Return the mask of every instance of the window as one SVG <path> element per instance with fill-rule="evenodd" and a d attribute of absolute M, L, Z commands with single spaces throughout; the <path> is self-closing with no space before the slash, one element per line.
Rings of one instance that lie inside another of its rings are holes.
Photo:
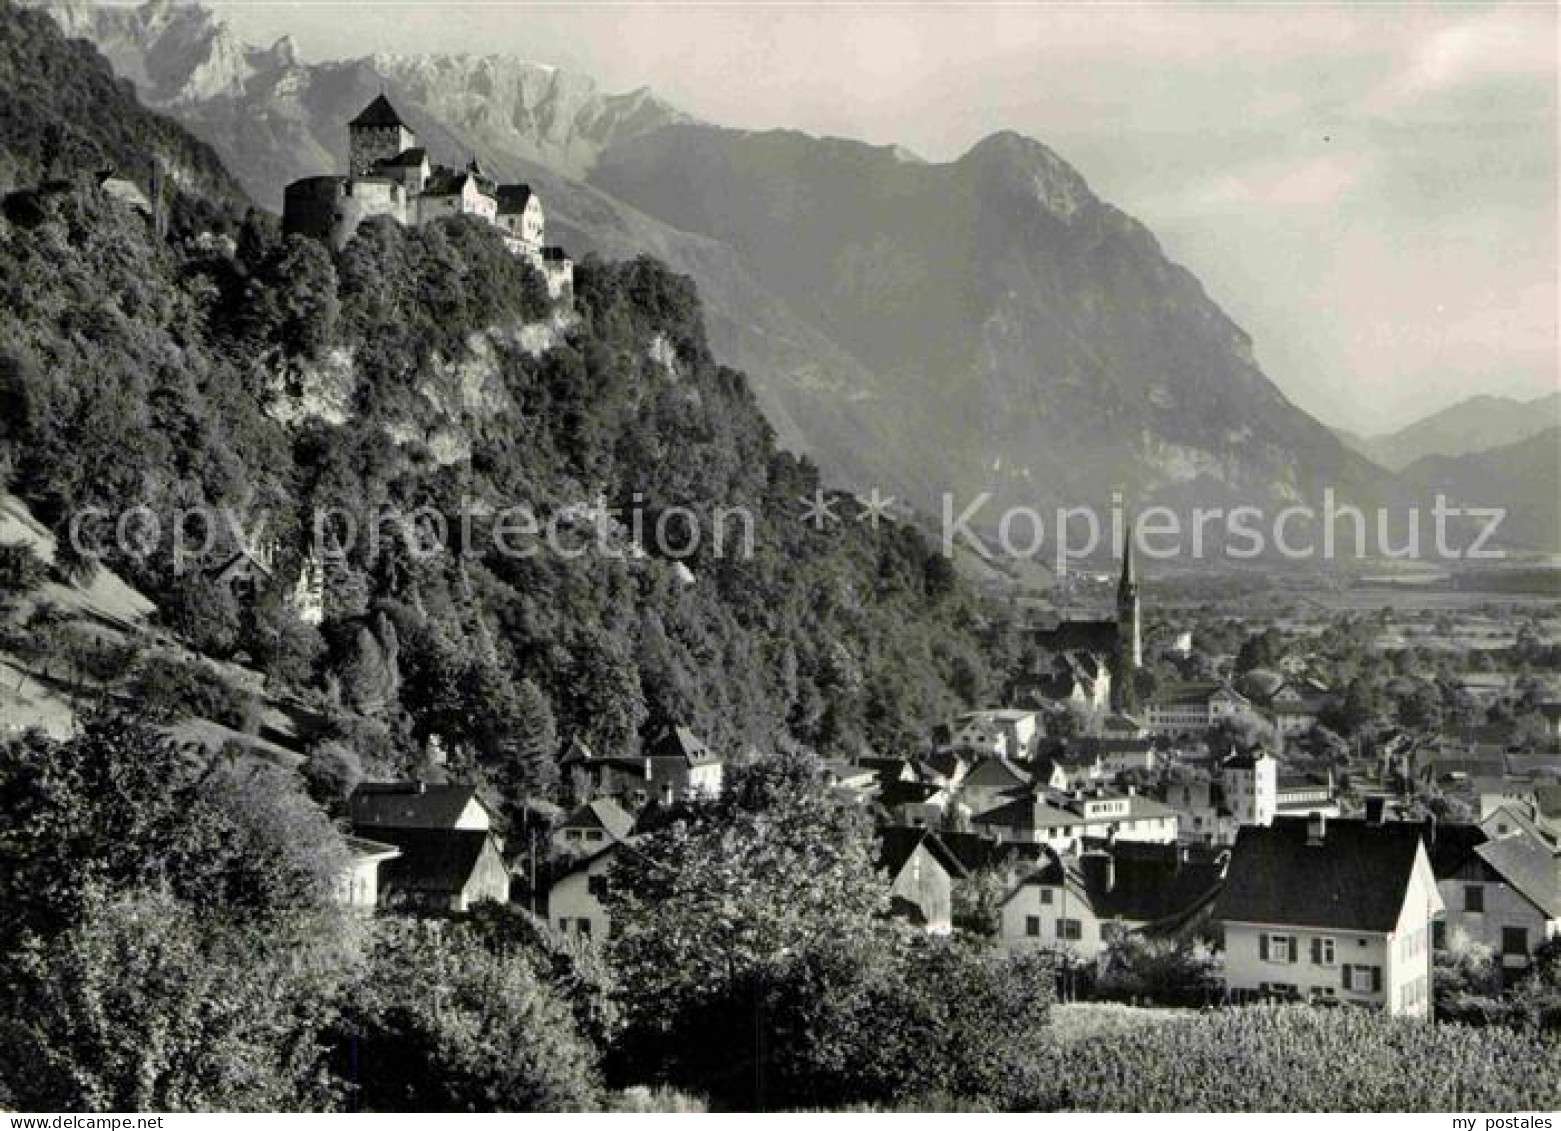
<path fill-rule="evenodd" d="M 1466 885 L 1464 889 L 1464 908 L 1465 912 L 1481 913 L 1485 910 L 1484 903 L 1484 894 L 1483 887 L 1478 885 Z"/>
<path fill-rule="evenodd" d="M 1049 906 L 1053 904 L 1054 896 L 1054 892 L 1048 888 L 1041 889 L 1041 904 Z"/>
<path fill-rule="evenodd" d="M 587 888 L 590 895 L 599 899 L 607 895 L 608 883 L 608 877 L 604 875 L 593 875 L 587 877 Z"/>
<path fill-rule="evenodd" d="M 1331 938 L 1312 938 L 1311 943 L 1311 960 L 1313 965 L 1330 966 L 1334 965 L 1336 960 L 1335 949 L 1335 940 Z"/>
<path fill-rule="evenodd" d="M 1504 927 L 1502 931 L 1502 953 L 1506 955 L 1527 956 L 1528 950 L 1527 929 L 1523 927 Z"/>
<path fill-rule="evenodd" d="M 1075 919 L 1059 918 L 1057 922 L 1057 937 L 1062 940 L 1076 941 L 1082 938 L 1082 929 L 1080 921 Z"/>
<path fill-rule="evenodd" d="M 1381 992 L 1382 971 L 1380 967 L 1371 965 L 1355 964 L 1344 966 L 1342 973 L 1342 985 L 1345 990 L 1363 994 Z"/>
<path fill-rule="evenodd" d="M 1025 933 L 1027 937 L 1039 937 L 1041 933 L 1041 921 L 1039 916 L 1026 916 L 1025 923 Z"/>
<path fill-rule="evenodd" d="M 1439 949 L 1446 949 L 1446 926 L 1445 922 L 1438 920 L 1432 924 L 1432 939 L 1434 948 Z"/>
<path fill-rule="evenodd" d="M 1266 961 L 1278 963 L 1292 963 L 1296 961 L 1294 936 L 1279 934 L 1265 934 L 1260 937 L 1260 958 Z"/>
<path fill-rule="evenodd" d="M 577 930 L 580 935 L 585 938 L 590 938 L 592 934 L 592 927 L 591 920 L 587 918 L 579 918 L 577 921 Z"/>

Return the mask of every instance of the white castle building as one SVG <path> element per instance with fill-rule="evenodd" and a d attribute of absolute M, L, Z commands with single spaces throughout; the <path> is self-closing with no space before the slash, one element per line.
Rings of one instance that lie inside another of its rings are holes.
<path fill-rule="evenodd" d="M 545 246 L 545 217 L 539 196 L 526 184 L 497 184 L 473 161 L 462 171 L 434 164 L 387 98 L 381 93 L 349 125 L 348 174 L 308 177 L 288 185 L 284 198 L 283 230 L 320 239 L 340 251 L 364 220 L 387 215 L 404 225 L 417 225 L 456 215 L 473 215 L 499 228 L 510 251 L 527 258 L 542 274 L 553 300 L 572 298 L 573 264 L 561 248 Z"/>

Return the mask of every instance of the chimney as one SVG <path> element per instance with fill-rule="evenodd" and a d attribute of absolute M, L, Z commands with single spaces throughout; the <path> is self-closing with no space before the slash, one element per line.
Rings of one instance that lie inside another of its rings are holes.
<path fill-rule="evenodd" d="M 1365 815 L 1368 823 L 1374 825 L 1381 825 L 1384 819 L 1385 811 L 1385 799 L 1378 796 L 1365 798 Z"/>
<path fill-rule="evenodd" d="M 1312 813 L 1307 820 L 1307 845 L 1312 846 L 1319 846 L 1323 844 L 1326 834 L 1326 816 L 1321 813 Z"/>

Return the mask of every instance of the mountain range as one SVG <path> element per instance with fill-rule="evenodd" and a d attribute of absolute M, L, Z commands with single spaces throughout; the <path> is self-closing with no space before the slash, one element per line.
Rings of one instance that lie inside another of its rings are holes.
<path fill-rule="evenodd" d="M 306 63 L 287 38 L 265 47 L 247 44 L 203 8 L 157 0 L 135 9 L 71 2 L 49 7 L 66 32 L 92 40 L 150 104 L 172 115 L 213 146 L 256 202 L 275 209 L 289 180 L 342 168 L 348 119 L 384 90 L 437 159 L 459 164 L 474 155 L 498 178 L 527 180 L 543 195 L 551 238 L 576 254 L 655 255 L 698 282 L 716 355 L 751 374 L 760 403 L 785 446 L 810 454 L 835 481 L 860 490 L 878 486 L 936 515 L 948 492 L 956 512 L 985 492 L 993 498 L 978 524 L 1003 505 L 1106 504 L 1113 490 L 1141 502 L 1264 503 L 1317 498 L 1325 486 L 1363 503 L 1406 499 L 1419 485 L 1397 479 L 1287 399 L 1255 362 L 1251 341 L 1142 225 L 1098 196 L 1061 157 L 1034 139 L 998 132 L 949 163 L 926 163 L 901 149 L 781 130 L 748 132 L 701 122 L 644 90 L 610 95 L 584 77 L 503 56 L 385 56 Z"/>
<path fill-rule="evenodd" d="M 1561 425 L 1561 391 L 1529 400 L 1481 394 L 1467 398 L 1396 431 L 1366 437 L 1340 432 L 1341 439 L 1361 453 L 1390 470 L 1401 471 L 1428 457 L 1457 457 L 1510 446 Z"/>

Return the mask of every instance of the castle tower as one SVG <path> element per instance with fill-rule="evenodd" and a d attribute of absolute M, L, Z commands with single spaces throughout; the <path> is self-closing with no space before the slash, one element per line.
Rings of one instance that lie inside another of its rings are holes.
<path fill-rule="evenodd" d="M 391 159 L 417 145 L 416 135 L 402 120 L 384 94 L 379 94 L 349 125 L 349 176 L 358 177 L 371 175 L 377 162 Z"/>

